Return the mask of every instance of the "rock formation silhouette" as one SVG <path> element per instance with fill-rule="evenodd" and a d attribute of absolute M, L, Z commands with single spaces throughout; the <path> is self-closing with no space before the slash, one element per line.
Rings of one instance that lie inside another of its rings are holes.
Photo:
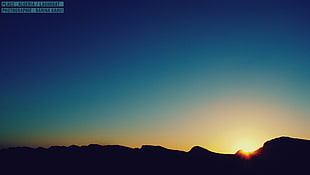
<path fill-rule="evenodd" d="M 23 147 L 9 148 L 0 150 L 0 166 L 2 174 L 157 174 L 157 175 L 170 174 L 239 174 L 309 174 L 308 168 L 310 160 L 310 140 L 305 140 L 286 137 L 280 137 L 266 142 L 259 150 L 257 154 L 249 159 L 245 159 L 237 154 L 223 154 L 215 153 L 198 146 L 193 147 L 189 152 L 168 149 L 160 146 L 143 145 L 141 148 L 131 148 L 118 145 L 105 145 L 105 146 L 93 144 L 86 146 L 77 146 L 73 145 L 68 147 L 62 146 L 53 146 L 49 148 L 33 148 Z"/>

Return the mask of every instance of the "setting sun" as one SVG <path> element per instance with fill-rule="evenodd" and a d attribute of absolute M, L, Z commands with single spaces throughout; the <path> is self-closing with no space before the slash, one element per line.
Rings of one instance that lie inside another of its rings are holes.
<path fill-rule="evenodd" d="M 253 151 L 248 152 L 243 150 L 239 150 L 236 154 L 245 159 L 251 159 L 251 158 L 259 153 L 259 150 Z"/>
<path fill-rule="evenodd" d="M 255 143 L 250 141 L 240 140 L 239 143 L 238 152 L 237 150 L 236 155 L 238 155 L 243 158 L 246 159 L 251 159 L 252 156 L 253 158 L 253 156 L 258 154 L 259 152 L 259 148 Z"/>

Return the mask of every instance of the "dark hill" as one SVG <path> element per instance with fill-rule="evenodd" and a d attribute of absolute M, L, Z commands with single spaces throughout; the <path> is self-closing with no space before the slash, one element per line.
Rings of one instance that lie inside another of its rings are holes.
<path fill-rule="evenodd" d="M 309 165 L 310 159 L 310 140 L 304 140 L 295 138 L 285 137 L 281 137 L 274 139 L 270 140 L 264 143 L 263 147 L 259 149 L 259 154 L 251 160 L 252 167 L 257 170 L 257 172 L 265 173 L 265 172 L 277 174 L 310 174 L 310 171 L 306 169 Z"/>
<path fill-rule="evenodd" d="M 218 154 L 198 146 L 193 147 L 189 152 L 167 149 L 163 147 L 159 146 L 144 145 L 140 148 L 131 148 L 118 145 L 105 145 L 105 146 L 93 144 L 86 146 L 77 146 L 73 145 L 68 147 L 62 146 L 53 146 L 49 148 L 36 148 L 20 147 L 4 149 L 0 150 L 0 169 L 3 174 L 156 174 L 160 175 L 165 174 L 244 174 L 309 174 L 308 168 L 310 160 L 310 140 L 297 139 L 286 137 L 280 137 L 266 142 L 257 155 L 248 160 L 243 159 L 239 155 L 229 154 Z"/>

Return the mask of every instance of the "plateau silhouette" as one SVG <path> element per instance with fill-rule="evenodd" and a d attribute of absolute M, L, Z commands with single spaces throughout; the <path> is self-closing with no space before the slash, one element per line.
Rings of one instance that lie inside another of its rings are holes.
<path fill-rule="evenodd" d="M 53 146 L 49 148 L 36 148 L 22 147 L 8 148 L 0 150 L 0 165 L 1 171 L 5 174 L 156 174 L 160 175 L 165 174 L 245 174 L 305 174 L 309 173 L 310 151 L 310 140 L 305 140 L 287 137 L 280 137 L 268 141 L 264 143 L 263 147 L 259 148 L 251 158 L 247 159 L 241 156 L 240 150 L 235 154 L 219 154 L 198 146 L 193 147 L 189 152 L 168 149 L 160 146 L 144 145 L 140 148 L 133 148 L 117 145 L 103 145 L 91 144 L 87 146 Z"/>

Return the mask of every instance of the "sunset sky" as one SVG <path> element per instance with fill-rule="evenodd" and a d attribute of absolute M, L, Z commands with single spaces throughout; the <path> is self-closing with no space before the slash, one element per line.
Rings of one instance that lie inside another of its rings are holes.
<path fill-rule="evenodd" d="M 0 14 L 0 147 L 18 146 L 45 147 L 56 145 L 118 144 L 133 147 L 139 147 L 144 144 L 160 145 L 169 148 L 188 151 L 192 146 L 199 145 L 212 151 L 223 153 L 235 153 L 238 149 L 253 150 L 261 146 L 266 140 L 284 135 L 299 138 L 310 139 L 310 1 L 304 0 L 209 0 L 202 1 L 162 0 L 97 0 L 91 1 L 65 0 L 65 14 Z"/>

